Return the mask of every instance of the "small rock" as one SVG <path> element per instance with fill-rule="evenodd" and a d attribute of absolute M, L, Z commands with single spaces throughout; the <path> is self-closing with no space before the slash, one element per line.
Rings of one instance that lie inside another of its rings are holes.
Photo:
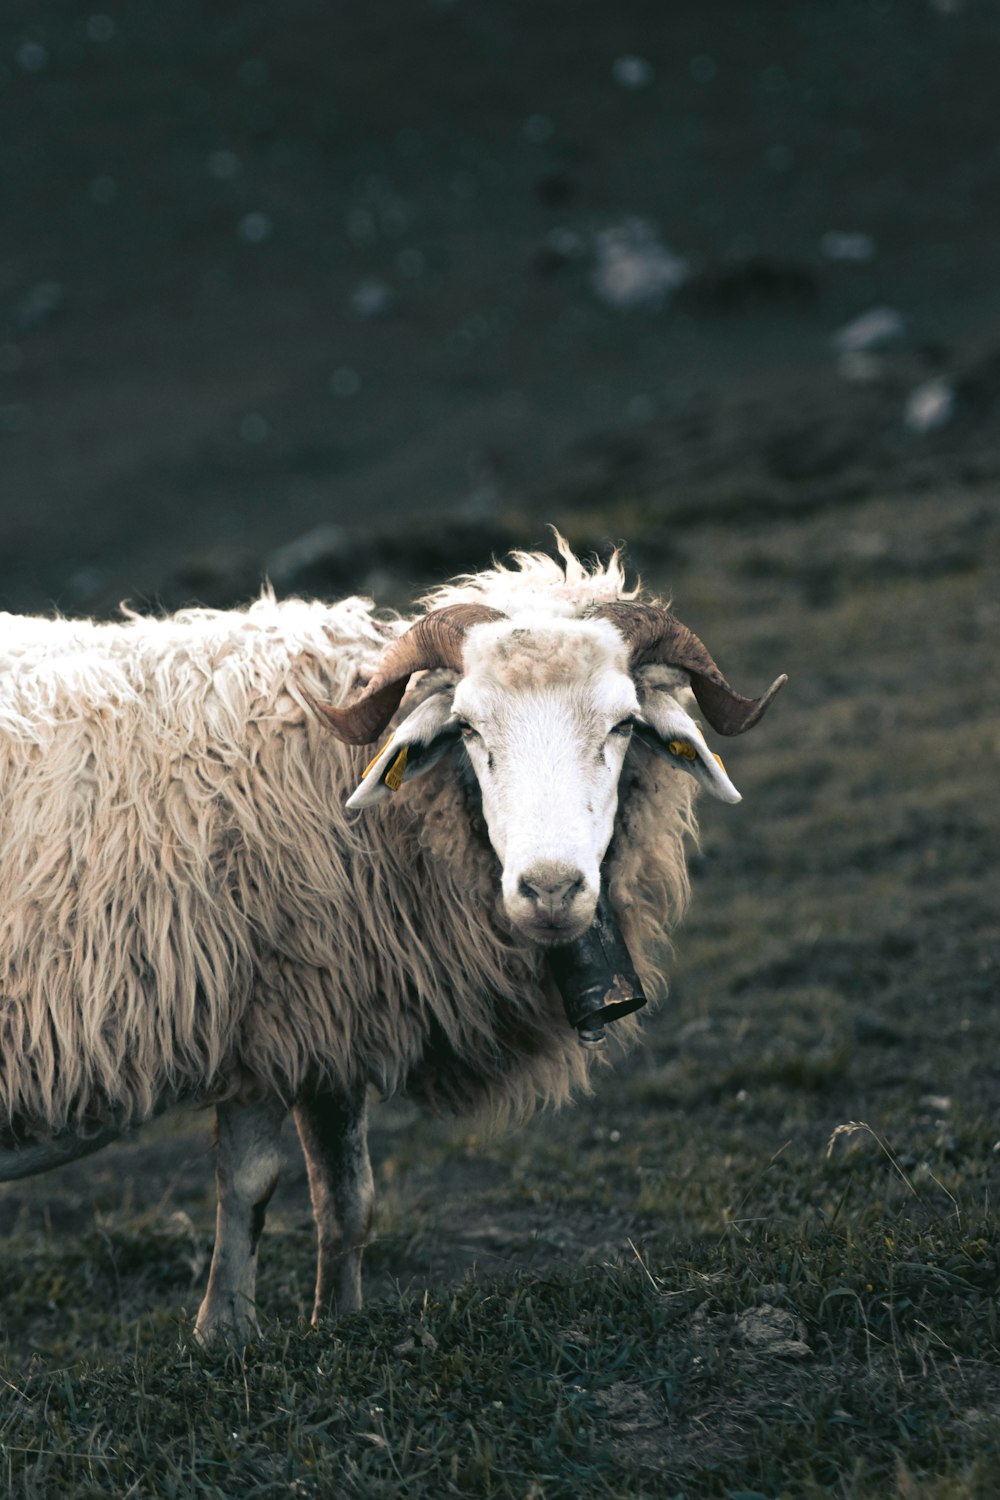
<path fill-rule="evenodd" d="M 632 218 L 599 232 L 595 242 L 595 264 L 590 283 L 600 299 L 615 309 L 626 310 L 641 306 L 660 307 L 686 280 L 689 273 L 688 263 L 662 244 L 652 226 L 642 219 Z"/>
<path fill-rule="evenodd" d="M 833 335 L 833 345 L 841 354 L 868 352 L 901 342 L 905 337 L 907 329 L 906 320 L 898 310 L 888 306 L 879 306 L 870 309 L 845 325 Z"/>
<path fill-rule="evenodd" d="M 746 1346 L 759 1352 L 779 1357 L 800 1359 L 811 1356 L 812 1352 L 805 1340 L 805 1325 L 790 1312 L 766 1303 L 744 1313 L 737 1321 L 737 1330 Z"/>
<path fill-rule="evenodd" d="M 957 403 L 957 396 L 954 385 L 945 377 L 934 377 L 922 383 L 910 392 L 904 407 L 903 422 L 908 431 L 921 436 L 945 426 L 954 416 Z"/>

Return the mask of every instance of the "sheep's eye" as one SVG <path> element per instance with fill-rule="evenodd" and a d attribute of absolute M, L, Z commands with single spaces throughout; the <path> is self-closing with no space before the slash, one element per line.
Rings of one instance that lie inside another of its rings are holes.
<path fill-rule="evenodd" d="M 469 740 L 479 738 L 478 732 L 468 723 L 464 722 L 459 725 L 460 734 L 464 739 Z"/>
<path fill-rule="evenodd" d="M 633 726 L 633 722 L 630 718 L 626 718 L 614 725 L 610 731 L 610 735 L 627 736 L 631 734 Z"/>

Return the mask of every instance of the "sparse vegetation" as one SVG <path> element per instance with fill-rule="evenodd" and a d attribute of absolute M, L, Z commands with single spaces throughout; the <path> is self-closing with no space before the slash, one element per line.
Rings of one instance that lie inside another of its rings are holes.
<path fill-rule="evenodd" d="M 627 519 L 639 561 L 667 585 L 734 679 L 751 687 L 786 669 L 792 682 L 764 729 L 726 751 L 743 807 L 706 807 L 692 914 L 677 942 L 671 998 L 647 1027 L 647 1042 L 573 1109 L 492 1141 L 469 1123 L 433 1122 L 399 1101 L 376 1111 L 375 1152 L 381 1199 L 367 1311 L 332 1327 L 306 1329 L 313 1251 L 303 1175 L 289 1138 L 289 1170 L 262 1248 L 261 1303 L 275 1318 L 243 1356 L 202 1353 L 188 1335 L 212 1243 L 211 1165 L 205 1116 L 177 1117 L 57 1175 L 4 1188 L 0 1483 L 14 1498 L 310 1496 L 611 1500 L 779 1500 L 987 1500 L 1000 1490 L 999 1235 L 993 1205 L 997 1182 L 1000 934 L 990 871 L 1000 823 L 995 781 L 1000 732 L 995 686 L 1000 599 L 995 502 L 980 493 L 860 500 L 792 518 L 687 521 L 665 578 L 654 538 L 671 527 L 669 505 Z M 592 536 L 619 531 L 616 514 L 591 517 Z M 875 536 L 892 566 L 872 567 Z M 950 553 L 945 534 L 975 540 Z"/>

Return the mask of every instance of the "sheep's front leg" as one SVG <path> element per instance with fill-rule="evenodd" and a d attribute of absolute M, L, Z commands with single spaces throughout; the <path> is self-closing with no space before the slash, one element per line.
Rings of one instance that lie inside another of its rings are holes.
<path fill-rule="evenodd" d="M 274 1098 L 250 1103 L 228 1102 L 217 1107 L 217 1231 L 207 1291 L 198 1313 L 195 1334 L 203 1343 L 219 1337 L 238 1343 L 257 1332 L 255 1293 L 258 1242 L 263 1229 L 267 1205 L 276 1185 L 280 1164 L 279 1134 L 287 1108 Z"/>
<path fill-rule="evenodd" d="M 301 1100 L 294 1114 L 307 1165 L 318 1243 L 318 1263 L 312 1323 L 331 1312 L 350 1312 L 361 1308 L 361 1262 L 373 1218 L 374 1186 L 367 1146 L 366 1091 L 364 1085 L 351 1093 L 320 1089 Z"/>

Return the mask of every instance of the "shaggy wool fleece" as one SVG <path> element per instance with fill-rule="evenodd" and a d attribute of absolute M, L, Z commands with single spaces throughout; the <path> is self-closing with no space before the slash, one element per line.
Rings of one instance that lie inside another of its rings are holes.
<path fill-rule="evenodd" d="M 499 866 L 484 834 L 474 780 L 457 752 L 378 808 L 357 817 L 342 807 L 368 757 L 337 742 L 308 709 L 306 695 L 340 704 L 369 679 L 383 646 L 410 622 L 376 620 L 369 601 L 353 599 L 331 606 L 265 596 L 244 611 L 187 610 L 169 618 L 101 624 L 2 617 L 0 667 L 0 1125 L 20 1135 L 45 1134 L 98 1121 L 133 1124 L 174 1099 L 214 1099 L 273 1089 L 291 1102 L 306 1083 L 375 1081 L 385 1091 L 403 1087 L 439 1106 L 521 1113 L 585 1085 L 590 1058 L 567 1025 L 537 951 L 514 939 L 499 909 Z M 688 896 L 683 843 L 693 835 L 692 783 L 635 746 L 623 772 L 617 827 L 607 861 L 609 893 L 643 978 L 656 991 L 658 958 Z M 564 549 L 562 563 L 532 553 L 434 592 L 424 606 L 479 601 L 509 613 L 542 607 L 561 619 L 581 615 L 592 602 L 632 597 L 617 560 L 589 568 Z M 637 1027 L 631 1017 L 613 1029 L 626 1042 Z M 401 713 L 422 696 L 416 678 Z"/>

